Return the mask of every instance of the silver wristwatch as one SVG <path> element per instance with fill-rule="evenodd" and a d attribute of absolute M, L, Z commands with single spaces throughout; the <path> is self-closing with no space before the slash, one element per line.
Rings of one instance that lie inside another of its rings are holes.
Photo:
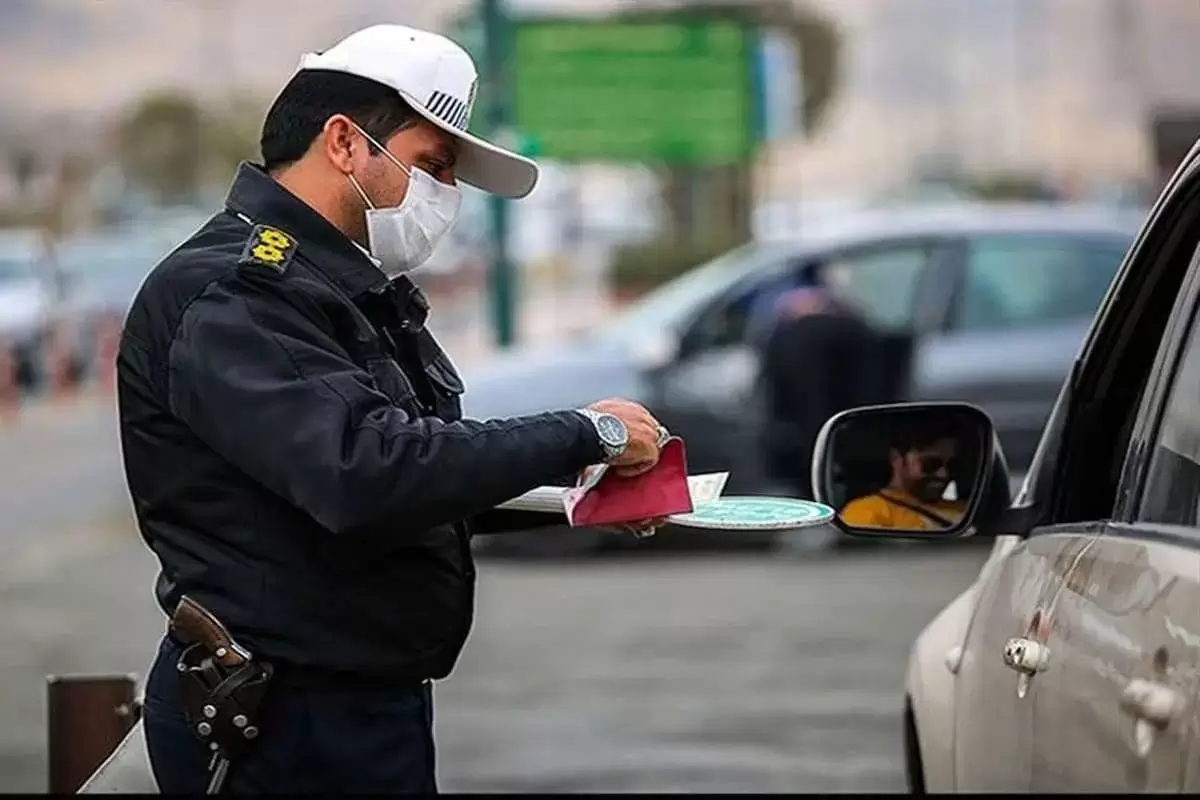
<path fill-rule="evenodd" d="M 591 422 L 599 437 L 603 450 L 605 463 L 611 461 L 623 454 L 628 444 L 628 431 L 624 423 L 614 415 L 585 408 L 575 410 Z"/>

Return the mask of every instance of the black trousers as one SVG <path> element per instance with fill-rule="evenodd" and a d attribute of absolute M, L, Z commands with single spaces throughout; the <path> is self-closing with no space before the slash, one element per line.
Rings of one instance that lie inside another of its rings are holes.
<path fill-rule="evenodd" d="M 431 685 L 401 689 L 304 687 L 273 681 L 260 712 L 262 733 L 249 753 L 231 766 L 225 791 L 237 793 L 437 793 Z M 210 756 L 205 746 L 189 728 L 184 717 L 176 665 L 181 648 L 169 638 L 164 638 L 147 680 L 143 716 L 150 761 L 161 793 L 204 793 Z"/>

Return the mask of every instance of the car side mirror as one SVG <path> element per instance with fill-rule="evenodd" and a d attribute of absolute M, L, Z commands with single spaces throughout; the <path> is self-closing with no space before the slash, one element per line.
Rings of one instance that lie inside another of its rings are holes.
<path fill-rule="evenodd" d="M 837 510 L 834 524 L 846 534 L 864 537 L 904 539 L 945 539 L 989 532 L 1007 511 L 1011 501 L 1010 475 L 991 419 L 983 410 L 963 402 L 896 404 L 858 408 L 842 412 L 829 419 L 821 430 L 814 451 L 811 477 L 817 500 Z"/>

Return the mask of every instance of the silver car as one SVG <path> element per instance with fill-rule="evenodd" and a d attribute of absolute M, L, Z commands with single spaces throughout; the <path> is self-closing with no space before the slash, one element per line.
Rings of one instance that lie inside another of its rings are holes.
<path fill-rule="evenodd" d="M 995 421 L 973 406 L 916 404 L 847 411 L 826 423 L 812 469 L 819 496 L 842 509 L 843 468 L 855 451 L 884 453 L 894 432 L 923 414 L 922 431 L 950 432 L 957 464 L 952 474 L 957 483 L 955 496 L 934 501 L 962 516 L 940 529 L 884 524 L 855 528 L 837 522 L 844 532 L 873 539 L 921 539 L 935 544 L 968 535 L 994 538 L 994 549 L 973 584 L 932 621 L 914 645 L 907 675 L 905 732 L 911 788 L 917 792 L 1088 793 L 1200 792 L 1200 147 L 1195 147 L 1180 167 L 1144 223 L 1065 377 L 1021 493 L 1010 504 L 1003 442 L 995 438 Z"/>

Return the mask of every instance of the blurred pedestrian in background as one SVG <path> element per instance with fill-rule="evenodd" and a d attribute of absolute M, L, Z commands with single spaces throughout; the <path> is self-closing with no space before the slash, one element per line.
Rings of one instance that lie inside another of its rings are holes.
<path fill-rule="evenodd" d="M 783 317 L 787 303 L 796 296 L 799 290 L 806 289 L 819 290 L 817 273 L 819 266 L 815 261 L 795 269 L 789 269 L 784 274 L 767 285 L 758 293 L 751 303 L 747 318 L 746 328 L 748 341 L 761 351 L 765 348 L 776 325 Z"/>
<path fill-rule="evenodd" d="M 763 337 L 760 380 L 765 404 L 765 417 L 761 443 L 769 474 L 803 498 L 813 499 L 810 472 L 812 453 L 820 428 L 831 416 L 845 409 L 882 401 L 887 393 L 883 387 L 885 353 L 881 338 L 850 299 L 835 270 L 814 262 L 801 271 L 799 285 L 774 297 L 762 314 L 760 333 Z"/>

